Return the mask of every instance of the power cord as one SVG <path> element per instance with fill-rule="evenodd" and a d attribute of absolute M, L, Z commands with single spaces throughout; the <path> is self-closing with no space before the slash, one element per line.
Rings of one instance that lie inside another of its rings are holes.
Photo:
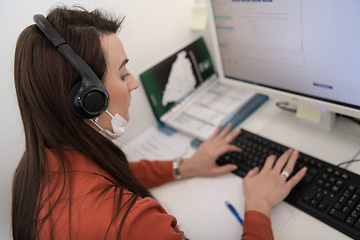
<path fill-rule="evenodd" d="M 340 167 L 341 165 L 348 164 L 355 162 L 356 162 L 360 161 L 360 159 L 355 159 L 346 161 L 343 162 L 338 164 L 337 167 Z"/>
<path fill-rule="evenodd" d="M 298 108 L 292 108 L 286 107 L 290 105 L 289 102 L 278 102 L 277 101 L 276 106 L 283 110 L 286 110 L 287 111 L 296 113 L 297 109 Z"/>
<path fill-rule="evenodd" d="M 338 114 L 338 115 L 349 119 L 353 121 L 359 125 L 360 125 L 360 119 L 352 117 L 346 116 L 347 115 Z"/>

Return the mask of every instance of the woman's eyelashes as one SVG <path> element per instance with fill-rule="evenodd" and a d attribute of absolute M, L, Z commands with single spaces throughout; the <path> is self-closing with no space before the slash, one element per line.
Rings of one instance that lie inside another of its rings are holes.
<path fill-rule="evenodd" d="M 127 79 L 128 76 L 129 78 L 130 74 L 128 73 L 124 74 L 126 75 L 121 76 L 121 80 L 124 81 Z"/>

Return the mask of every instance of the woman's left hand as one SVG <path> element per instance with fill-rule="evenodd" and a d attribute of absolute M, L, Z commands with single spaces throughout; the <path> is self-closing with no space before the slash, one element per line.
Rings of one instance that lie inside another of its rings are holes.
<path fill-rule="evenodd" d="M 234 130 L 232 133 L 228 134 L 232 127 L 230 122 L 221 132 L 221 126 L 219 126 L 212 136 L 201 144 L 195 154 L 190 158 L 183 160 L 180 166 L 180 173 L 183 178 L 197 176 L 215 176 L 227 173 L 236 170 L 237 166 L 233 164 L 229 164 L 221 166 L 216 165 L 216 159 L 221 155 L 229 151 L 233 151 L 240 152 L 242 149 L 229 143 L 239 134 L 241 130 L 239 129 Z"/>

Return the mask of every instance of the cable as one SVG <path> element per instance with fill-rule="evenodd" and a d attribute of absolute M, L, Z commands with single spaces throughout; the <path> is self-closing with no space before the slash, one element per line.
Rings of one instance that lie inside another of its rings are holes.
<path fill-rule="evenodd" d="M 295 112 L 297 111 L 297 108 L 291 108 L 285 107 L 290 105 L 289 102 L 278 102 L 277 101 L 276 106 L 283 110 L 284 110 L 296 113 Z M 360 119 L 355 118 L 340 114 L 337 114 L 337 115 L 345 117 L 351 120 L 360 125 Z M 340 167 L 342 165 L 360 161 L 360 159 L 355 159 L 351 160 L 345 161 L 337 165 L 337 167 Z M 346 165 L 345 170 L 347 167 Z"/>
<path fill-rule="evenodd" d="M 288 106 L 289 104 L 289 102 L 277 102 L 276 105 L 278 107 L 281 109 L 292 112 L 296 113 L 294 112 L 296 112 L 296 108 L 290 108 L 282 106 L 283 105 Z"/>
<path fill-rule="evenodd" d="M 357 162 L 360 161 L 360 159 L 352 159 L 354 160 L 349 160 L 338 164 L 337 167 L 341 167 L 340 166 L 345 164 L 349 164 L 353 162 Z"/>
<path fill-rule="evenodd" d="M 341 116 L 349 119 L 360 125 L 360 119 L 348 116 L 340 114 L 337 114 Z"/>

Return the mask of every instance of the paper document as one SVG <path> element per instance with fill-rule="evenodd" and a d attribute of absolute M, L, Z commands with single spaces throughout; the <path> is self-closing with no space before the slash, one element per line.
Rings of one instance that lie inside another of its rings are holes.
<path fill-rule="evenodd" d="M 229 115 L 246 104 L 251 99 L 257 94 L 253 91 L 244 89 L 234 88 L 220 83 L 215 75 L 201 86 L 186 99 L 177 106 L 174 107 L 160 118 L 162 122 L 176 129 L 204 141 L 211 136 L 218 126 L 223 124 L 223 120 Z"/>
<path fill-rule="evenodd" d="M 153 160 L 171 160 L 175 158 L 180 157 L 186 154 L 188 149 L 188 145 L 182 142 L 176 140 L 158 131 L 156 127 L 151 126 L 142 133 L 130 141 L 126 145 L 120 146 L 125 153 L 129 161 L 138 161 L 142 159 Z"/>

